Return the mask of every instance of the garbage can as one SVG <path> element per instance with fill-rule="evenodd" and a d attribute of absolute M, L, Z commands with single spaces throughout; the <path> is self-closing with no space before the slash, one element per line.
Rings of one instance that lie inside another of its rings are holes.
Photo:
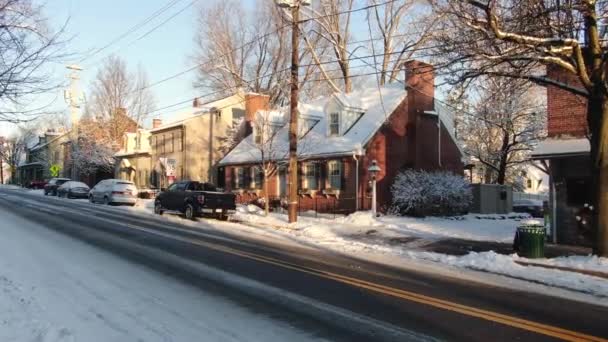
<path fill-rule="evenodd" d="M 519 226 L 516 233 L 514 247 L 517 251 L 519 256 L 530 258 L 544 258 L 545 226 L 538 224 L 525 224 Z"/>

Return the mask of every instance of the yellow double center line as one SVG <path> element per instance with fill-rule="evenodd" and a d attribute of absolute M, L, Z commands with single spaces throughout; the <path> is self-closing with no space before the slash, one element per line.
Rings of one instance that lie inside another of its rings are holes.
<path fill-rule="evenodd" d="M 291 263 L 276 259 L 247 252 L 236 250 L 229 247 L 219 246 L 200 241 L 196 241 L 197 244 L 216 250 L 262 262 L 328 279 L 393 297 L 430 306 L 497 323 L 568 341 L 587 341 L 608 342 L 608 339 L 589 335 L 565 329 L 498 313 L 427 296 L 366 281 Z"/>

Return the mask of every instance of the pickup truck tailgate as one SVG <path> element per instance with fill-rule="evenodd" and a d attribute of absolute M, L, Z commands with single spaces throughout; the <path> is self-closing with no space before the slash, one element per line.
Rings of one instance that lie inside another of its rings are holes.
<path fill-rule="evenodd" d="M 230 193 L 212 192 L 204 192 L 205 200 L 203 207 L 208 208 L 219 209 L 236 210 L 236 196 Z"/>

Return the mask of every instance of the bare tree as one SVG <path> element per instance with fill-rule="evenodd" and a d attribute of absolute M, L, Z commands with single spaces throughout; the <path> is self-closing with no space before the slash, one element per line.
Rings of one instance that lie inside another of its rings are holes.
<path fill-rule="evenodd" d="M 587 99 L 587 117 L 591 146 L 592 173 L 596 191 L 594 195 L 597 212 L 597 235 L 595 252 L 604 256 L 608 256 L 608 87 L 606 83 L 607 63 L 605 42 L 607 34 L 606 23 L 608 5 L 605 1 L 589 0 L 536 0 L 532 1 L 514 0 L 434 0 L 435 9 L 446 17 L 438 36 L 439 53 L 443 54 L 443 66 L 449 70 L 452 81 L 466 81 L 482 75 L 490 75 L 526 79 L 542 85 L 552 85 Z M 549 65 L 578 76 L 580 87 L 549 78 L 542 70 Z"/>
<path fill-rule="evenodd" d="M 0 18 L 2 18 L 0 26 L 0 121 L 17 123 L 28 121 L 44 113 L 45 108 L 25 109 L 38 96 L 56 89 L 60 86 L 60 82 L 54 82 L 50 65 L 63 59 L 66 55 L 63 51 L 64 44 L 62 40 L 63 28 L 55 32 L 49 26 L 46 19 L 43 15 L 41 6 L 35 4 L 34 0 L 0 0 Z"/>
<path fill-rule="evenodd" d="M 354 0 L 318 0 L 318 6 L 307 9 L 312 12 L 311 18 L 314 18 L 314 22 L 317 24 L 304 33 L 308 36 L 313 37 L 318 36 L 330 46 L 331 52 L 339 67 L 343 84 L 343 90 L 347 93 L 352 90 L 352 82 L 350 70 L 350 64 L 351 54 L 348 49 L 348 45 L 351 38 L 351 23 Z M 317 63 L 321 66 L 317 59 Z"/>
<path fill-rule="evenodd" d="M 198 19 L 198 27 L 195 40 L 197 49 L 194 59 L 199 65 L 199 74 L 194 86 L 198 88 L 208 88 L 228 96 L 238 89 L 267 94 L 271 97 L 271 102 L 276 103 L 283 95 L 288 83 L 289 48 L 288 33 L 279 11 L 272 1 L 257 0 L 255 16 L 247 16 L 242 3 L 234 0 L 228 0 L 205 7 L 201 7 Z"/>
<path fill-rule="evenodd" d="M 261 170 L 263 178 L 262 180 L 264 188 L 264 207 L 267 215 L 269 211 L 269 189 L 268 178 L 277 171 L 277 162 L 285 157 L 285 145 L 281 138 L 279 133 L 284 125 L 280 112 L 270 111 L 261 111 L 256 114 L 256 118 L 253 124 L 253 144 L 257 153 L 259 153 L 259 164 L 254 172 Z"/>
<path fill-rule="evenodd" d="M 5 164 L 9 166 L 9 168 L 13 183 L 15 180 L 15 174 L 22 158 L 25 154 L 29 143 L 36 135 L 32 129 L 24 127 L 20 127 L 18 132 L 7 138 L 0 137 L 0 157 Z"/>
<path fill-rule="evenodd" d="M 96 118 L 101 118 L 106 120 L 115 116 L 119 110 L 123 110 L 128 116 L 140 126 L 148 114 L 154 109 L 155 103 L 154 97 L 149 87 L 147 76 L 143 68 L 139 66 L 137 72 L 133 73 L 129 71 L 125 62 L 119 56 L 110 56 L 105 61 L 98 72 L 96 77 L 91 86 L 91 99 L 86 108 L 86 115 Z"/>
<path fill-rule="evenodd" d="M 460 135 L 463 139 L 464 151 L 467 155 L 480 162 L 487 169 L 485 182 L 497 184 L 515 183 L 520 169 L 523 165 L 529 162 L 529 153 L 533 148 L 534 143 L 544 134 L 545 114 L 544 105 L 538 101 L 539 97 L 529 82 L 521 80 L 512 80 L 501 78 L 484 78 L 473 91 L 480 95 L 474 106 L 472 115 L 464 115 L 459 126 Z"/>
<path fill-rule="evenodd" d="M 368 4 L 372 6 L 368 11 L 367 19 L 372 26 L 370 30 L 374 36 L 370 38 L 370 45 L 379 45 L 378 49 L 373 48 L 372 52 L 380 59 L 379 68 L 379 85 L 395 81 L 402 70 L 403 63 L 415 56 L 420 49 L 431 37 L 431 30 L 437 21 L 433 18 L 431 14 L 425 15 L 425 7 L 419 0 L 401 0 L 381 5 L 378 0 L 368 0 Z"/>

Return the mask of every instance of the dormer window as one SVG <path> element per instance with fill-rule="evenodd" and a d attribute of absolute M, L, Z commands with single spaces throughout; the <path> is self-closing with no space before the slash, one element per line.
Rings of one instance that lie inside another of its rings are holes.
<path fill-rule="evenodd" d="M 331 112 L 329 115 L 329 135 L 332 136 L 339 136 L 340 134 L 340 113 L 338 112 Z"/>

